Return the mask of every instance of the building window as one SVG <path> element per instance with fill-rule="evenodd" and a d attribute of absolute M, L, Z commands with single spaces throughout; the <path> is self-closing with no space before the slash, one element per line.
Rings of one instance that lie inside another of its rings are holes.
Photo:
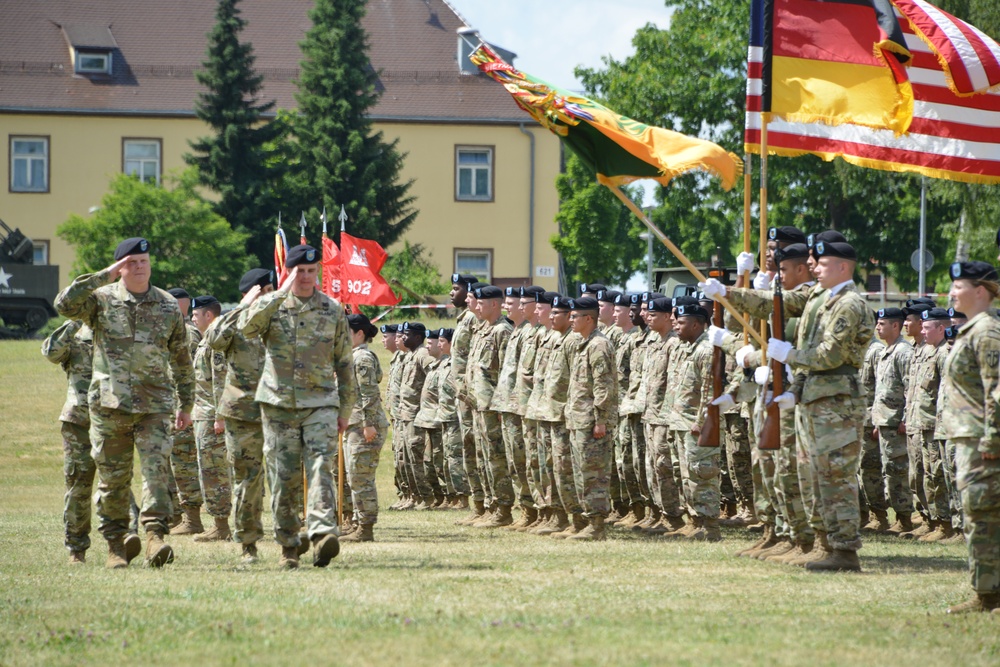
<path fill-rule="evenodd" d="M 111 74 L 112 58 L 111 53 L 107 52 L 86 52 L 76 51 L 75 68 L 77 73 L 86 74 Z"/>
<path fill-rule="evenodd" d="M 493 201 L 493 157 L 494 151 L 492 147 L 456 147 L 456 199 L 462 201 Z"/>
<path fill-rule="evenodd" d="M 161 171 L 161 139 L 124 139 L 123 144 L 123 160 L 124 172 L 129 175 L 134 176 L 147 183 L 159 184 Z"/>
<path fill-rule="evenodd" d="M 47 137 L 10 137 L 11 172 L 10 187 L 11 192 L 49 192 L 49 171 L 48 166 L 49 141 Z"/>
<path fill-rule="evenodd" d="M 478 249 L 455 249 L 454 254 L 455 261 L 454 264 L 456 273 L 470 274 L 475 276 L 488 283 L 492 282 L 492 250 Z"/>
<path fill-rule="evenodd" d="M 38 265 L 49 265 L 49 242 L 45 241 L 33 240 L 33 264 Z"/>

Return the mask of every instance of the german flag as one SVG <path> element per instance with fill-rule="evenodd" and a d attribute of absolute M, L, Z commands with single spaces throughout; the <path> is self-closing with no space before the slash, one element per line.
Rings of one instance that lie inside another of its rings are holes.
<path fill-rule="evenodd" d="M 849 124 L 890 130 L 899 135 L 908 130 L 913 114 L 913 92 L 904 67 L 911 55 L 889 0 L 754 0 L 752 11 L 760 13 L 754 22 L 762 31 L 751 38 L 751 49 L 760 48 L 761 108 L 748 111 L 761 111 L 792 122 L 834 125 Z"/>

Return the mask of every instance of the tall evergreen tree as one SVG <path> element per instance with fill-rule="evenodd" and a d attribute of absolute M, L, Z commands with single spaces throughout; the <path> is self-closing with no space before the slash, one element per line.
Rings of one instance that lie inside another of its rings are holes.
<path fill-rule="evenodd" d="M 264 265 L 271 261 L 273 250 L 273 218 L 277 211 L 269 184 L 280 177 L 281 161 L 268 160 L 268 155 L 283 132 L 282 123 L 266 120 L 264 116 L 274 108 L 274 101 L 261 102 L 257 99 L 263 85 L 263 77 L 254 71 L 253 46 L 238 39 L 247 22 L 240 17 L 239 0 L 219 0 L 216 12 L 216 24 L 208 36 L 207 60 L 203 62 L 204 69 L 196 72 L 196 79 L 208 90 L 199 93 L 195 107 L 196 115 L 214 130 L 214 134 L 190 143 L 194 153 L 185 155 L 186 162 L 198 168 L 200 183 L 221 195 L 214 209 L 234 228 L 248 233 L 248 250 Z"/>
<path fill-rule="evenodd" d="M 397 151 L 398 140 L 386 141 L 381 132 L 374 131 L 368 115 L 378 100 L 377 75 L 368 58 L 367 35 L 361 23 L 366 11 L 364 0 L 317 0 L 309 15 L 313 25 L 300 45 L 304 55 L 296 97 L 299 113 L 294 125 L 296 140 L 293 151 L 295 173 L 290 177 L 291 211 L 305 210 L 310 219 L 317 219 L 321 208 L 336 212 L 343 205 L 350 218 L 347 229 L 353 235 L 374 239 L 387 246 L 398 239 L 418 214 L 412 207 L 415 198 L 408 193 L 412 181 L 400 182 L 400 171 L 405 156 Z"/>

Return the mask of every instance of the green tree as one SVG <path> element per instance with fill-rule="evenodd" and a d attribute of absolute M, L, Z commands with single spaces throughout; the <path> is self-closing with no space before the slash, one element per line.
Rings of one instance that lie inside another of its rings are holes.
<path fill-rule="evenodd" d="M 427 296 L 447 294 L 451 286 L 442 280 L 440 273 L 433 262 L 425 254 L 425 247 L 421 244 L 411 244 L 405 239 L 401 251 L 390 256 L 383 267 L 381 274 L 400 298 L 398 315 L 403 317 L 420 315 L 417 310 L 402 308 L 406 305 L 427 303 Z M 385 309 L 380 306 L 363 307 L 363 312 L 371 316 Z"/>
<path fill-rule="evenodd" d="M 298 210 L 304 210 L 309 218 L 315 220 L 324 206 L 329 211 L 339 211 L 343 205 L 351 219 L 348 231 L 353 235 L 376 240 L 387 247 L 397 240 L 418 214 L 412 207 L 415 198 L 408 194 L 411 182 L 399 182 L 404 156 L 397 151 L 398 140 L 385 141 L 382 132 L 374 130 L 369 115 L 379 97 L 377 87 L 378 77 L 369 60 L 367 37 L 361 23 L 367 3 L 357 0 L 317 0 L 309 15 L 313 24 L 300 45 L 304 55 L 296 96 L 299 114 L 294 123 L 295 142 L 290 148 L 295 171 L 287 180 L 286 200 L 297 218 Z"/>
<path fill-rule="evenodd" d="M 603 281 L 609 284 L 624 285 L 628 279 L 641 265 L 640 259 L 644 257 L 646 244 L 637 237 L 645 228 L 611 192 L 596 181 L 596 174 L 589 170 L 575 154 L 569 153 L 565 171 L 556 178 L 556 186 L 561 205 L 555 219 L 559 224 L 559 234 L 551 236 L 551 243 L 564 259 L 567 283 L 572 284 L 584 281 Z"/>
<path fill-rule="evenodd" d="M 74 214 L 57 229 L 58 235 L 76 248 L 76 260 L 73 267 L 74 274 L 95 272 L 111 265 L 116 244 L 127 237 L 142 236 L 151 243 L 152 283 L 158 286 L 183 286 L 193 294 L 211 293 L 223 301 L 239 300 L 238 282 L 241 275 L 254 264 L 245 251 L 246 233 L 232 229 L 226 221 L 213 211 L 212 205 L 197 193 L 198 179 L 192 168 L 178 176 L 165 179 L 173 188 L 142 182 L 134 177 L 122 174 L 114 178 L 97 211 L 89 219 Z"/>
<path fill-rule="evenodd" d="M 240 43 L 239 37 L 247 22 L 240 17 L 239 0 L 219 0 L 216 11 L 217 22 L 208 36 L 207 58 L 203 63 L 203 69 L 196 71 L 196 79 L 207 89 L 199 93 L 195 105 L 195 114 L 213 130 L 213 134 L 189 143 L 194 153 L 183 156 L 187 164 L 198 167 L 199 182 L 220 195 L 213 208 L 235 228 L 248 232 L 248 249 L 262 265 L 267 265 L 273 252 L 273 220 L 277 210 L 271 186 L 281 175 L 283 160 L 269 159 L 281 141 L 286 125 L 264 119 L 274 106 L 274 101 L 261 102 L 257 99 L 263 84 L 263 77 L 254 70 L 255 57 L 251 43 Z"/>

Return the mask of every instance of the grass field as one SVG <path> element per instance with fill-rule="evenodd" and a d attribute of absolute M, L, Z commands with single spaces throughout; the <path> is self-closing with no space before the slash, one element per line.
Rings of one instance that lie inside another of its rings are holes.
<path fill-rule="evenodd" d="M 189 538 L 172 538 L 177 562 L 161 571 L 132 566 L 126 571 L 105 571 L 106 544 L 95 531 L 87 565 L 70 569 L 62 542 L 61 444 L 57 419 L 65 393 L 63 372 L 40 357 L 38 342 L 0 342 L 0 665 L 337 664 L 460 665 L 476 664 L 821 665 L 1000 665 L 1000 617 L 986 615 L 952 618 L 942 613 L 947 605 L 969 597 L 964 547 L 909 543 L 880 537 L 869 538 L 861 554 L 862 575 L 815 575 L 799 569 L 732 557 L 753 539 L 745 530 L 728 530 L 721 544 L 671 544 L 613 529 L 607 542 L 572 544 L 516 533 L 453 526 L 457 513 L 381 513 L 374 544 L 347 546 L 330 566 L 287 572 L 277 570 L 278 548 L 270 538 L 261 542 L 261 563 L 241 567 L 236 544 L 196 544 Z M 391 460 L 384 452 L 379 476 L 383 507 L 391 503 Z"/>

